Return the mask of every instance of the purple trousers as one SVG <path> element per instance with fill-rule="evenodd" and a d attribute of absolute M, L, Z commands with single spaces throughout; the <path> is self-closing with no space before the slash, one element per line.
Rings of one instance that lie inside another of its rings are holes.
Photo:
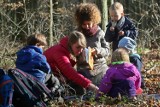
<path fill-rule="evenodd" d="M 107 95 L 108 95 L 114 98 L 114 97 L 118 97 L 118 93 L 119 94 L 122 96 L 126 96 L 131 97 L 136 95 L 136 89 L 133 81 L 129 80 L 116 80 L 112 81 L 113 85 L 112 83 L 112 88 L 111 89 Z"/>

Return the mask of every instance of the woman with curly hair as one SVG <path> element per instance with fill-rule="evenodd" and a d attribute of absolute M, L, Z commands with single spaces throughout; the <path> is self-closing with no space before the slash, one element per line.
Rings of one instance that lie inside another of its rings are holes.
<path fill-rule="evenodd" d="M 98 8 L 95 4 L 91 3 L 83 3 L 77 6 L 75 13 L 75 17 L 78 27 L 79 31 L 80 31 L 85 35 L 87 42 L 87 47 L 89 47 L 91 48 L 92 56 L 93 54 L 94 65 L 93 69 L 89 69 L 88 64 L 83 63 L 81 60 L 78 61 L 77 68 L 80 73 L 92 81 L 93 83 L 98 85 L 101 79 L 105 73 L 108 67 L 107 66 L 106 62 L 106 58 L 109 54 L 109 44 L 105 41 L 104 37 L 105 35 L 104 31 L 100 28 L 98 24 L 101 22 L 101 14 Z"/>

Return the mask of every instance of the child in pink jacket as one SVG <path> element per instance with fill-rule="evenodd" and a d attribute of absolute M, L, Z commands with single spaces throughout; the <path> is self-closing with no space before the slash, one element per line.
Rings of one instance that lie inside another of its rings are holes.
<path fill-rule="evenodd" d="M 99 91 L 97 95 L 98 96 L 104 95 L 108 95 L 112 97 L 117 97 L 118 95 L 119 94 L 134 98 L 137 94 L 141 94 L 142 93 L 141 84 L 141 76 L 139 72 L 135 66 L 129 62 L 129 56 L 126 50 L 122 48 L 120 49 L 118 49 L 113 52 L 110 66 L 108 67 L 110 67 L 107 71 L 101 82 L 99 87 Z"/>

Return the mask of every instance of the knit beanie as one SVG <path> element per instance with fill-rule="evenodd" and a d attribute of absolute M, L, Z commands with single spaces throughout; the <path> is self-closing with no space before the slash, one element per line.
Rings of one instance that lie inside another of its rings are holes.
<path fill-rule="evenodd" d="M 132 38 L 128 37 L 123 37 L 119 42 L 118 47 L 125 48 L 130 51 L 134 51 L 135 47 L 136 49 L 137 44 L 136 43 Z"/>

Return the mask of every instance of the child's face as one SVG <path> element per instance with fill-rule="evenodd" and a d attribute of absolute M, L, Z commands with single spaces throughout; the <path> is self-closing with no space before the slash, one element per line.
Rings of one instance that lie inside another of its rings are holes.
<path fill-rule="evenodd" d="M 82 24 L 82 28 L 85 29 L 89 29 L 93 27 L 94 25 L 95 24 L 91 21 L 84 21 Z"/>
<path fill-rule="evenodd" d="M 114 22 L 116 22 L 121 19 L 122 16 L 124 16 L 124 13 L 119 11 L 110 10 L 109 14 L 110 13 L 111 20 Z"/>
<path fill-rule="evenodd" d="M 43 45 L 37 45 L 37 47 L 41 48 L 43 51 L 45 46 Z"/>

